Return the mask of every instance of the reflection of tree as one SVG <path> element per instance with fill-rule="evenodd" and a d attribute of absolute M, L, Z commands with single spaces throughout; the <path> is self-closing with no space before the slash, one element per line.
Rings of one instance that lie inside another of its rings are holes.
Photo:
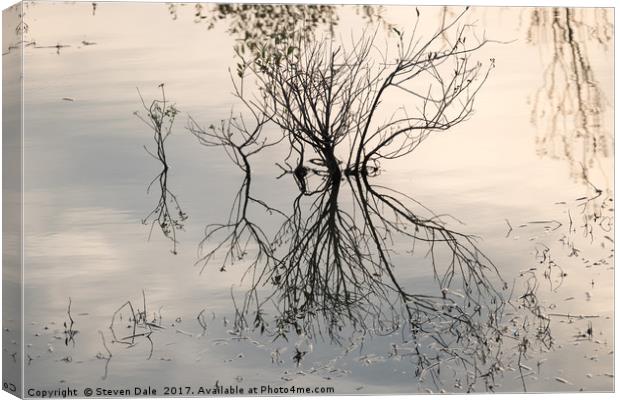
<path fill-rule="evenodd" d="M 237 40 L 234 48 L 237 53 L 259 56 L 271 53 L 277 47 L 290 41 L 292 31 L 300 34 L 309 39 L 321 29 L 332 31 L 339 21 L 338 12 L 341 6 L 325 4 L 204 4 L 198 3 L 193 5 L 194 9 L 194 22 L 199 23 L 205 23 L 208 29 L 213 29 L 219 22 L 226 22 L 228 26 L 227 32 Z M 379 23 L 389 30 L 392 26 L 384 17 L 384 7 L 375 5 L 356 5 L 355 10 L 360 16 L 369 23 Z M 170 3 L 167 8 L 173 19 L 178 19 L 178 4 Z"/>
<path fill-rule="evenodd" d="M 247 268 L 243 278 L 249 288 L 240 302 L 236 300 L 235 327 L 239 333 L 251 329 L 286 340 L 297 335 L 313 338 L 325 335 L 334 341 L 343 342 L 351 331 L 383 335 L 401 331 L 404 340 L 424 344 L 408 355 L 417 364 L 416 373 L 439 379 L 439 369 L 446 365 L 466 367 L 468 390 L 480 379 L 491 382 L 501 367 L 500 357 L 504 338 L 508 336 L 508 344 L 514 343 L 520 356 L 525 354 L 535 339 L 549 342 L 548 320 L 536 298 L 536 286 L 530 287 L 517 303 L 532 313 L 533 339 L 517 325 L 510 330 L 503 323 L 503 313 L 508 301 L 505 284 L 493 264 L 477 247 L 474 238 L 448 228 L 445 220 L 403 193 L 372 183 L 368 176 L 360 174 L 349 176 L 327 174 L 319 177 L 322 183 L 311 193 L 300 192 L 294 199 L 291 213 L 284 213 L 274 209 L 252 196 L 250 189 L 251 177 L 243 163 L 236 163 L 245 173 L 227 224 L 208 226 L 201 248 L 201 262 L 218 261 L 224 267 L 237 263 Z M 417 293 L 403 285 L 405 270 L 395 268 L 406 256 L 420 268 L 432 267 L 435 283 Z M 281 220 L 278 228 L 269 236 L 250 216 L 248 205 L 259 205 Z M 229 151 L 238 151 L 238 141 L 233 144 L 225 138 L 231 134 L 227 128 L 202 131 L 195 124 L 191 130 L 201 139 L 210 134 L 209 145 L 214 145 L 216 136 L 221 136 L 221 144 Z M 224 237 L 214 235 L 219 228 L 227 232 Z M 297 352 L 295 360 L 298 364 L 305 353 Z M 510 335 L 518 330 L 522 336 L 517 340 Z M 264 143 L 258 135 L 253 137 L 254 143 Z M 225 127 L 236 123 L 231 120 L 221 125 Z M 254 126 L 246 134 L 256 132 Z"/>
<path fill-rule="evenodd" d="M 246 174 L 235 200 L 230 220 L 225 224 L 208 227 L 201 247 L 202 261 L 221 260 L 223 266 L 244 262 L 250 289 L 237 306 L 235 323 L 238 330 L 257 328 L 278 338 L 298 334 L 316 337 L 325 334 L 332 339 L 340 341 L 341 331 L 351 328 L 369 332 L 393 332 L 401 328 L 413 339 L 423 335 L 431 335 L 442 348 L 432 354 L 417 352 L 419 374 L 435 362 L 434 357 L 446 356 L 452 360 L 460 360 L 473 368 L 478 377 L 493 369 L 493 346 L 502 336 L 498 326 L 505 303 L 501 291 L 496 290 L 493 280 L 501 280 L 494 266 L 478 249 L 472 237 L 448 229 L 441 218 L 402 193 L 370 183 L 367 176 L 359 175 L 346 177 L 331 175 L 322 177 L 323 183 L 314 193 L 300 193 L 294 199 L 292 212 L 287 215 L 252 197 L 250 190 L 251 179 L 242 163 L 237 163 Z M 404 242 L 410 243 L 409 254 L 426 254 L 434 273 L 438 287 L 425 293 L 414 293 L 402 286 L 394 263 L 395 249 Z M 278 231 L 270 238 L 247 214 L 247 204 L 258 204 L 283 218 Z M 215 129 L 210 134 L 222 135 L 222 145 L 228 146 L 226 129 Z M 218 240 L 215 234 L 218 229 L 226 230 L 226 235 Z M 194 126 L 192 131 L 200 137 L 208 134 Z M 352 203 L 342 201 L 351 195 Z"/>
<path fill-rule="evenodd" d="M 470 391 L 480 378 L 488 389 L 500 369 L 503 337 L 510 336 L 501 324 L 507 287 L 492 262 L 479 250 L 474 238 L 448 228 L 446 221 L 404 193 L 372 183 L 382 161 L 401 157 L 413 151 L 431 133 L 445 130 L 466 120 L 472 114 L 474 99 L 491 70 L 469 59 L 487 40 L 466 40 L 472 26 L 459 24 L 461 14 L 445 23 L 424 42 L 416 36 L 417 23 L 413 26 L 410 39 L 395 27 L 399 47 L 395 61 L 383 52 L 375 63 L 374 35 L 364 36 L 348 50 L 329 39 L 318 42 L 292 32 L 288 42 L 274 47 L 269 53 L 249 59 L 239 52 L 243 64 L 238 74 L 242 81 L 249 76 L 256 78 L 259 91 L 252 98 L 243 92 L 243 83 L 235 83 L 235 93 L 253 117 L 252 124 L 237 115 L 205 129 L 191 118 L 189 128 L 203 146 L 221 146 L 245 175 L 226 223 L 207 226 L 198 259 L 204 266 L 217 259 L 221 271 L 235 263 L 247 267 L 243 280 L 249 287 L 241 303 L 235 297 L 235 327 L 239 333 L 250 328 L 285 340 L 294 335 L 311 338 L 325 336 L 338 342 L 350 331 L 387 335 L 400 331 L 404 339 L 417 344 L 411 355 L 418 376 L 430 375 L 437 384 L 442 365 L 465 367 L 465 385 Z M 287 214 L 252 196 L 250 158 L 269 145 L 290 144 L 282 170 L 293 175 L 300 190 Z M 432 268 L 432 284 L 416 291 L 404 286 L 405 276 L 412 271 L 395 269 L 404 259 Z M 249 209 L 255 205 L 280 219 L 273 235 L 253 221 Z M 389 93 L 404 94 L 410 107 L 380 118 Z M 264 125 L 274 124 L 284 136 L 269 140 Z M 543 318 L 533 296 L 525 306 L 538 318 Z M 295 361 L 299 363 L 306 352 L 296 347 Z M 526 353 L 525 339 L 517 344 L 520 354 Z M 455 37 L 455 42 L 446 42 L 443 37 Z"/>
<path fill-rule="evenodd" d="M 535 45 L 549 44 L 550 51 L 543 77 L 544 81 L 542 86 L 536 93 L 533 99 L 532 120 L 539 127 L 538 148 L 540 154 L 570 160 L 571 176 L 577 179 L 587 181 L 589 171 L 600 157 L 608 157 L 612 146 L 610 134 L 603 125 L 605 112 L 607 105 L 598 80 L 593 70 L 588 45 L 592 43 L 607 49 L 612 37 L 612 25 L 608 18 L 608 9 L 537 8 L 532 11 L 530 26 L 528 33 L 528 41 Z"/>
<path fill-rule="evenodd" d="M 263 138 L 262 131 L 264 126 L 268 120 L 268 116 L 253 113 L 254 121 L 251 127 L 242 115 L 232 116 L 227 120 L 222 120 L 219 126 L 211 125 L 206 129 L 201 127 L 194 119 L 190 117 L 188 128 L 201 144 L 207 146 L 220 146 L 224 148 L 227 154 L 234 164 L 244 172 L 244 180 L 234 199 L 230 217 L 228 223 L 211 225 L 206 228 L 205 237 L 201 244 L 202 249 L 214 237 L 225 236 L 220 245 L 213 249 L 206 251 L 199 261 L 204 267 L 220 249 L 225 248 L 226 253 L 222 263 L 221 270 L 225 270 L 227 264 L 246 258 L 247 254 L 247 242 L 266 243 L 267 239 L 262 229 L 248 219 L 248 208 L 252 205 L 257 205 L 270 212 L 276 211 L 263 202 L 251 196 L 252 171 L 249 159 L 263 149 L 277 144 L 279 140 L 269 141 Z M 268 256 L 270 249 L 261 245 L 251 265 L 255 266 L 264 261 Z M 240 89 L 236 87 L 237 96 L 242 99 Z"/>
<path fill-rule="evenodd" d="M 240 53 L 247 53 L 255 55 L 272 51 L 273 47 L 288 41 L 291 32 L 301 32 L 308 37 L 320 26 L 331 28 L 337 23 L 336 7 L 332 5 L 276 4 L 205 4 L 197 3 L 193 5 L 194 11 L 194 22 L 199 23 L 205 23 L 209 29 L 213 29 L 219 21 L 225 21 L 228 25 L 228 33 L 236 39 L 235 50 Z M 178 4 L 170 3 L 168 9 L 173 19 L 178 19 Z"/>
<path fill-rule="evenodd" d="M 176 233 L 178 229 L 183 229 L 183 223 L 188 217 L 182 210 L 176 197 L 168 188 L 168 176 L 169 166 L 166 159 L 165 142 L 171 133 L 172 126 L 178 110 L 165 99 L 164 83 L 160 85 L 162 98 L 153 100 L 150 105 L 146 104 L 140 93 L 140 97 L 146 116 L 136 111 L 135 115 L 153 131 L 153 138 L 157 148 L 157 152 L 152 152 L 145 146 L 147 153 L 162 164 L 162 171 L 152 180 L 147 189 L 147 193 L 155 182 L 159 182 L 160 193 L 159 200 L 156 206 L 142 222 L 147 225 L 150 221 L 151 227 L 149 238 L 156 223 L 166 238 L 172 241 L 173 245 L 172 253 L 177 254 L 177 247 Z"/>

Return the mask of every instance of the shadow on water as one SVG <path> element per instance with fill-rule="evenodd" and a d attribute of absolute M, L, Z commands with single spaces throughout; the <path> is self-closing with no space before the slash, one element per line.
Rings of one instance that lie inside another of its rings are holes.
<path fill-rule="evenodd" d="M 535 8 L 531 13 L 527 39 L 531 45 L 544 46 L 549 50 L 540 54 L 546 66 L 543 75 L 543 83 L 533 97 L 532 120 L 539 129 L 537 141 L 539 154 L 569 160 L 571 177 L 584 183 L 588 181 L 590 169 L 597 166 L 600 158 L 610 156 L 613 141 L 611 133 L 603 123 L 608 104 L 594 71 L 589 46 L 608 49 L 613 35 L 613 26 L 609 18 L 609 10 L 603 8 L 587 9 L 557 8 Z"/>

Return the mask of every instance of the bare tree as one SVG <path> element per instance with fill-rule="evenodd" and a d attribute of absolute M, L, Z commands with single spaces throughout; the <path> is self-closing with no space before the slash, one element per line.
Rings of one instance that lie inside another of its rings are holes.
<path fill-rule="evenodd" d="M 313 150 L 330 173 L 339 174 L 341 162 L 345 174 L 369 173 L 381 160 L 398 158 L 411 152 L 431 133 L 448 129 L 464 121 L 472 114 L 475 97 L 487 78 L 494 61 L 486 69 L 482 63 L 469 60 L 472 54 L 490 41 L 485 38 L 476 39 L 473 25 L 460 24 L 466 10 L 450 21 L 444 22 L 430 38 L 423 40 L 418 37 L 419 15 L 409 35 L 393 27 L 397 35 L 397 50 L 393 60 L 387 51 L 379 52 L 375 44 L 376 32 L 366 33 L 349 48 L 335 44 L 333 38 L 309 39 L 304 35 L 296 35 L 284 45 L 250 59 L 244 57 L 240 75 L 256 77 L 260 94 L 248 102 L 254 111 L 271 116 L 271 120 L 299 144 Z M 401 95 L 407 106 L 395 110 L 384 110 L 382 104 L 388 96 Z M 455 36 L 452 42 L 443 40 L 444 36 Z M 337 154 L 345 154 L 343 161 L 337 158 Z M 392 114 L 384 120 L 386 111 Z"/>

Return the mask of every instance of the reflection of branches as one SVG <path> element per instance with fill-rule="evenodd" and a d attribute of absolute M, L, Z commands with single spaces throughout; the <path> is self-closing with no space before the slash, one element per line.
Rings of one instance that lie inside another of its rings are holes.
<path fill-rule="evenodd" d="M 606 105 L 604 97 L 598 80 L 595 76 L 587 46 L 591 41 L 606 49 L 612 37 L 612 25 L 608 18 L 608 9 L 537 8 L 532 11 L 531 23 L 528 33 L 528 42 L 538 45 L 546 41 L 550 43 L 551 53 L 543 75 L 544 83 L 534 96 L 532 115 L 533 122 L 541 128 L 537 141 L 540 154 L 558 158 L 565 158 L 570 161 L 571 176 L 576 179 L 587 180 L 589 171 L 600 156 L 607 157 L 610 152 L 610 134 L 603 125 Z"/>
<path fill-rule="evenodd" d="M 519 317 L 515 317 L 509 321 L 509 326 L 513 331 L 512 336 L 516 341 L 517 366 L 524 393 L 527 392 L 524 371 L 525 367 L 523 361 L 527 356 L 529 350 L 534 344 L 534 339 L 548 350 L 552 348 L 554 342 L 551 333 L 550 325 L 551 321 L 543 306 L 538 299 L 537 292 L 539 288 L 539 283 L 535 271 L 535 267 L 521 274 L 524 283 L 523 294 L 516 299 L 518 307 L 526 310 L 530 313 Z M 544 276 L 551 282 L 549 276 Z M 534 337 L 529 336 L 533 331 Z"/>
<path fill-rule="evenodd" d="M 102 375 L 102 380 L 103 380 L 107 379 L 108 371 L 109 364 L 112 358 L 112 354 L 108 347 L 106 343 L 104 334 L 100 329 L 98 332 L 101 338 L 103 347 L 106 351 L 107 355 L 100 352 L 97 354 L 97 358 L 105 360 L 104 373 L 103 377 Z"/>
<path fill-rule="evenodd" d="M 202 329 L 200 336 L 204 336 L 206 334 L 207 330 L 207 324 L 205 314 L 206 309 L 204 309 L 200 311 L 196 318 L 198 322 L 198 323 Z"/>
<path fill-rule="evenodd" d="M 591 243 L 596 239 L 600 241 L 603 246 L 604 239 L 613 229 L 613 209 L 613 200 L 608 190 L 604 191 L 596 187 L 588 180 L 586 175 L 585 182 L 588 186 L 588 195 L 576 199 L 577 203 L 577 211 L 581 217 L 581 225 L 577 227 L 581 229 L 583 237 L 589 238 Z"/>
<path fill-rule="evenodd" d="M 213 29 L 218 23 L 226 21 L 228 27 L 227 32 L 237 40 L 234 46 L 235 51 L 241 54 L 250 54 L 254 56 L 272 52 L 277 46 L 290 42 L 291 32 L 301 32 L 306 38 L 310 38 L 321 28 L 331 32 L 338 23 L 339 18 L 338 14 L 339 6 L 324 4 L 232 4 L 194 4 L 194 22 L 199 23 L 205 23 L 209 29 Z M 387 30 L 393 26 L 384 17 L 384 7 L 375 5 L 359 5 L 354 8 L 359 15 L 369 23 L 381 23 Z M 178 4 L 170 3 L 167 9 L 175 21 L 178 17 Z"/>
<path fill-rule="evenodd" d="M 531 311 L 533 315 L 537 317 L 535 321 L 539 324 L 536 331 L 542 344 L 543 342 L 547 348 L 551 348 L 553 341 L 550 332 L 550 320 L 545 314 L 543 306 L 540 303 L 536 294 L 539 286 L 538 278 L 533 270 L 528 270 L 521 275 L 525 277 L 525 287 L 524 294 L 517 299 L 524 308 Z M 524 323 L 522 324 L 527 324 L 527 319 Z"/>
<path fill-rule="evenodd" d="M 165 142 L 171 133 L 172 126 L 178 110 L 167 102 L 164 90 L 163 82 L 160 86 L 162 96 L 161 100 L 153 100 L 148 107 L 139 91 L 140 98 L 146 113 L 145 117 L 138 112 L 134 114 L 153 131 L 153 137 L 157 147 L 155 155 L 145 145 L 145 151 L 162 164 L 162 171 L 152 180 L 147 189 L 147 194 L 154 182 L 158 181 L 160 189 L 160 195 L 158 203 L 153 210 L 142 222 L 146 224 L 150 222 L 151 226 L 149 238 L 156 223 L 159 226 L 165 237 L 172 241 L 173 245 L 172 253 L 177 254 L 177 247 L 176 233 L 177 229 L 183 229 L 183 222 L 187 219 L 187 215 L 183 212 L 176 197 L 168 188 L 167 182 L 169 166 L 166 159 Z"/>
<path fill-rule="evenodd" d="M 567 209 L 568 223 L 568 228 L 565 233 L 559 240 L 568 251 L 568 257 L 576 257 L 580 255 L 583 249 L 576 247 L 581 238 L 587 240 L 591 245 L 595 244 L 603 249 L 609 248 L 613 254 L 614 239 L 613 238 L 614 218 L 613 214 L 614 210 L 613 198 L 609 190 L 604 191 L 593 185 L 590 181 L 586 179 L 587 189 L 586 195 L 580 197 L 575 200 L 573 205 Z M 595 263 L 606 262 L 601 259 Z M 584 254 L 581 258 L 585 261 Z M 563 202 L 560 204 L 567 204 Z"/>
<path fill-rule="evenodd" d="M 288 41 L 291 32 L 302 30 L 307 38 L 321 25 L 331 27 L 336 23 L 337 17 L 333 6 L 329 5 L 281 4 L 215 4 L 213 11 L 208 18 L 202 14 L 202 7 L 196 5 L 196 18 L 206 19 L 211 29 L 218 20 L 226 19 L 229 24 L 229 33 L 239 39 L 234 49 L 244 54 L 246 50 L 253 55 L 272 51 L 275 46 Z"/>
<path fill-rule="evenodd" d="M 394 25 L 387 20 L 384 15 L 385 13 L 385 7 L 381 5 L 375 5 L 362 4 L 355 6 L 357 14 L 361 15 L 362 18 L 366 20 L 368 24 L 379 24 L 383 27 L 388 31 L 394 28 Z"/>
<path fill-rule="evenodd" d="M 236 332 L 254 328 L 286 341 L 293 334 L 313 339 L 325 335 L 338 342 L 349 331 L 373 334 L 400 334 L 417 344 L 411 355 L 419 378 L 429 375 L 437 385 L 443 364 L 465 366 L 467 387 L 470 391 L 479 379 L 490 384 L 501 367 L 502 342 L 507 332 L 500 326 L 506 299 L 501 291 L 508 289 L 492 262 L 479 250 L 474 237 L 451 230 L 445 220 L 403 193 L 370 182 L 378 172 L 380 160 L 397 158 L 412 152 L 430 133 L 445 130 L 465 120 L 472 114 L 474 98 L 492 67 L 483 72 L 482 63 L 472 63 L 469 56 L 488 41 L 484 39 L 465 42 L 472 26 L 457 26 L 463 14 L 444 24 L 426 41 L 416 38 L 417 22 L 409 39 L 394 27 L 399 39 L 398 58 L 392 63 L 387 54 L 380 54 L 381 63 L 373 63 L 374 35 L 365 36 L 347 50 L 328 41 L 311 41 L 294 33 L 290 42 L 252 60 L 244 58 L 235 92 L 254 118 L 252 125 L 233 115 L 216 127 L 202 128 L 192 119 L 188 128 L 204 146 L 221 146 L 245 175 L 226 223 L 208 226 L 199 249 L 199 260 L 204 266 L 218 256 L 223 268 L 237 261 L 247 268 L 242 281 L 250 286 L 240 303 L 234 295 Z M 300 189 L 289 214 L 278 211 L 252 196 L 250 157 L 281 139 L 269 142 L 263 138 L 262 127 L 270 121 L 280 128 L 290 148 L 282 164 L 276 164 L 285 172 L 293 175 Z M 427 286 L 420 293 L 403 286 L 404 275 L 395 267 L 407 254 L 418 263 L 428 263 L 437 287 Z M 271 237 L 250 219 L 249 205 L 256 205 L 285 219 Z M 389 92 L 406 93 L 414 110 L 399 109 L 384 122 L 378 121 Z M 243 95 L 241 84 L 246 76 L 255 76 L 260 91 L 251 99 Z M 308 350 L 296 345 L 295 362 L 299 363 Z M 439 43 L 446 32 L 456 37 L 454 44 Z M 310 187 L 307 181 L 312 171 L 320 184 Z M 336 157 L 341 154 L 348 156 L 345 163 Z"/>
<path fill-rule="evenodd" d="M 220 270 L 225 270 L 226 266 L 246 258 L 248 251 L 253 251 L 251 266 L 255 266 L 267 259 L 271 249 L 261 244 L 255 249 L 249 249 L 249 244 L 268 242 L 262 229 L 248 219 L 248 208 L 252 205 L 258 205 L 270 213 L 277 211 L 262 201 L 252 197 L 250 193 L 252 180 L 251 169 L 249 158 L 260 151 L 279 142 L 279 140 L 269 141 L 260 135 L 264 126 L 268 119 L 266 115 L 254 114 L 254 125 L 250 126 L 242 116 L 237 117 L 232 116 L 227 120 L 222 120 L 219 126 L 211 125 L 207 128 L 202 128 L 194 119 L 190 117 L 188 129 L 198 140 L 200 144 L 207 146 L 222 146 L 233 163 L 243 171 L 244 177 L 242 184 L 234 199 L 228 222 L 221 224 L 213 224 L 205 227 L 205 235 L 200 245 L 201 256 L 197 263 L 203 263 L 203 269 L 211 259 L 221 252 L 224 253 Z M 208 249 L 207 245 L 219 235 L 223 235 L 223 239 L 214 248 Z M 236 87 L 239 98 L 241 89 Z"/>
<path fill-rule="evenodd" d="M 286 338 L 291 332 L 316 337 L 324 332 L 332 339 L 339 340 L 340 333 L 347 325 L 363 331 L 387 334 L 403 328 L 414 339 L 421 335 L 430 335 L 442 350 L 417 351 L 418 374 L 435 375 L 436 358 L 445 356 L 450 363 L 458 360 L 474 370 L 476 375 L 493 374 L 498 366 L 493 360 L 496 354 L 492 344 L 500 341 L 501 333 L 498 328 L 504 301 L 487 275 L 490 271 L 497 278 L 496 268 L 477 248 L 472 238 L 446 228 L 439 216 L 421 217 L 410 208 L 416 206 L 429 213 L 425 208 L 403 194 L 370 184 L 366 176 L 353 176 L 346 179 L 348 185 L 342 186 L 341 177 L 335 172 L 324 177 L 324 186 L 312 193 L 302 193 L 294 200 L 293 209 L 271 240 L 250 220 L 246 211 L 240 212 L 238 204 L 248 204 L 252 200 L 246 178 L 236 198 L 230 222 L 216 227 L 234 228 L 224 239 L 211 245 L 216 249 L 205 253 L 207 257 L 213 257 L 216 250 L 224 250 L 226 260 L 232 253 L 249 266 L 250 288 L 241 304 L 237 305 L 235 324 L 238 331 L 251 327 L 270 332 L 276 337 Z M 404 241 L 412 243 L 411 252 L 426 251 L 439 286 L 439 294 L 418 294 L 410 292 L 400 284 L 392 258 L 395 245 Z M 340 202 L 343 190 L 349 191 L 355 200 L 348 211 Z M 271 303 L 275 314 L 273 330 L 266 318 Z M 211 129 L 216 137 L 231 137 L 225 129 Z M 201 246 L 216 239 L 208 228 L 207 235 Z M 250 246 L 257 252 L 249 256 L 244 250 Z M 236 164 L 246 172 L 244 162 Z M 310 203 L 302 202 L 304 197 L 310 197 Z M 265 287 L 273 287 L 268 293 L 263 293 Z M 240 252 L 239 242 L 245 245 Z"/>
<path fill-rule="evenodd" d="M 429 374 L 437 379 L 436 366 L 445 363 L 462 363 L 478 377 L 489 378 L 499 369 L 498 348 L 503 333 L 499 327 L 505 300 L 491 281 L 499 276 L 494 266 L 477 248 L 472 238 L 446 228 L 442 220 L 433 214 L 425 218 L 413 211 L 413 207 L 421 208 L 420 212 L 430 212 L 404 194 L 373 185 L 362 176 L 348 177 L 345 184 L 328 176 L 322 190 L 310 195 L 310 203 L 300 201 L 305 197 L 302 193 L 295 199 L 293 210 L 270 241 L 263 235 L 251 238 L 253 246 L 263 250 L 262 262 L 253 256 L 249 260 L 250 289 L 240 304 L 236 304 L 235 326 L 239 332 L 247 328 L 256 328 L 286 340 L 291 333 L 315 338 L 324 333 L 339 342 L 341 333 L 347 327 L 376 334 L 390 334 L 400 329 L 414 341 L 430 336 L 438 347 L 416 348 L 417 375 Z M 439 287 L 435 293 L 414 293 L 402 286 L 393 259 L 399 244 L 411 242 L 411 254 L 426 253 Z M 344 192 L 350 192 L 354 201 L 351 205 L 341 204 Z M 266 317 L 271 311 L 275 313 L 272 327 Z M 228 239 L 214 246 L 228 246 Z"/>

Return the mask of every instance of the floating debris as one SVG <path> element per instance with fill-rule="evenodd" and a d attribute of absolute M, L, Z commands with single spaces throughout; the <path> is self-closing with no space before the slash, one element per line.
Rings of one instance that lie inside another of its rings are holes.
<path fill-rule="evenodd" d="M 571 384 L 570 382 L 563 378 L 559 377 L 555 377 L 554 379 L 559 382 L 562 383 L 567 384 Z"/>
<path fill-rule="evenodd" d="M 193 337 L 195 335 L 191 333 L 177 328 L 176 331 L 178 333 L 185 335 L 189 337 Z"/>

